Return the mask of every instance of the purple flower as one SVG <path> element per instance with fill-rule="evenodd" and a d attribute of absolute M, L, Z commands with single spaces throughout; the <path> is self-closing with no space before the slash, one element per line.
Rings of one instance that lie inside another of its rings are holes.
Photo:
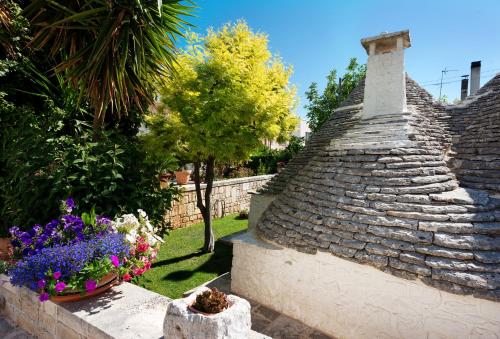
<path fill-rule="evenodd" d="M 29 233 L 25 232 L 22 232 L 20 235 L 20 239 L 25 246 L 27 246 L 31 245 L 32 241 L 32 238 Z"/>
<path fill-rule="evenodd" d="M 52 233 L 59 225 L 59 220 L 55 219 L 46 224 L 46 225 L 44 229 L 45 234 L 52 234 Z"/>
<path fill-rule="evenodd" d="M 66 208 L 66 211 L 69 213 L 71 213 L 75 206 L 75 204 L 74 200 L 70 197 L 71 198 L 67 198 L 64 203 Z"/>
<path fill-rule="evenodd" d="M 40 294 L 39 299 L 42 302 L 44 302 L 48 300 L 49 298 L 49 294 L 46 292 L 44 292 Z"/>
<path fill-rule="evenodd" d="M 43 229 L 41 225 L 39 224 L 37 224 L 33 226 L 32 230 L 32 234 L 33 236 L 39 234 L 43 232 Z"/>
<path fill-rule="evenodd" d="M 34 290 L 38 289 L 37 281 L 47 278 L 47 272 L 54 272 L 52 277 L 67 282 L 73 282 L 79 275 L 86 265 L 110 258 L 113 254 L 119 258 L 129 257 L 130 246 L 125 239 L 125 235 L 120 233 L 114 233 L 91 239 L 64 245 L 56 245 L 52 247 L 46 247 L 36 253 L 26 256 L 15 264 L 8 272 L 12 284 L 16 286 L 25 286 Z"/>
<path fill-rule="evenodd" d="M 85 288 L 87 293 L 93 292 L 96 288 L 97 286 L 97 282 L 94 280 L 87 280 L 85 283 Z"/>
<path fill-rule="evenodd" d="M 110 258 L 112 263 L 115 267 L 119 267 L 120 266 L 120 262 L 118 257 L 115 255 L 111 255 Z"/>
<path fill-rule="evenodd" d="M 58 282 L 55 286 L 55 291 L 58 293 L 62 292 L 66 287 L 66 284 L 63 282 Z"/>
<path fill-rule="evenodd" d="M 100 216 L 100 215 L 96 217 L 96 223 L 99 225 L 111 225 L 111 219 L 105 216 Z"/>
<path fill-rule="evenodd" d="M 45 288 L 46 284 L 46 281 L 42 279 L 38 281 L 37 284 L 38 288 L 42 289 Z"/>
<path fill-rule="evenodd" d="M 9 231 L 13 237 L 18 237 L 20 233 L 20 230 L 18 226 L 14 226 L 10 228 Z"/>

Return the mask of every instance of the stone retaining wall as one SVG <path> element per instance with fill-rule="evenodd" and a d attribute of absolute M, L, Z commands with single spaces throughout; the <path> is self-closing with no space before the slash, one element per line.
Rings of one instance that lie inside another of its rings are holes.
<path fill-rule="evenodd" d="M 240 212 L 242 210 L 248 210 L 250 205 L 250 198 L 249 191 L 254 191 L 258 189 L 271 179 L 274 175 L 262 175 L 257 176 L 215 181 L 212 193 L 212 208 L 214 217 L 222 217 L 228 214 Z M 196 193 L 194 184 L 182 185 L 182 196 L 179 201 L 174 202 L 172 209 L 166 216 L 166 220 L 170 221 L 172 228 L 181 228 L 199 222 L 203 220 L 202 215 L 196 205 L 197 204 Z M 202 184 L 202 189 L 206 186 Z M 205 194 L 203 189 L 202 194 Z"/>
<path fill-rule="evenodd" d="M 8 276 L 0 275 L 0 313 L 6 316 L 14 323 L 30 334 L 40 339 L 99 339 L 122 338 L 159 338 L 163 336 L 163 320 L 170 299 L 153 292 L 129 283 L 123 283 L 98 297 L 71 303 L 54 303 L 50 301 L 41 303 L 38 299 L 38 294 L 26 288 L 21 288 L 10 285 Z"/>

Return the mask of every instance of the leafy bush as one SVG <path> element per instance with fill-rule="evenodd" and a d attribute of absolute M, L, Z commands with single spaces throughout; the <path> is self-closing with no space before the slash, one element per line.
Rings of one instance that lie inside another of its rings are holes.
<path fill-rule="evenodd" d="M 278 169 L 278 163 L 282 162 L 286 164 L 291 160 L 293 156 L 301 150 L 304 146 L 304 142 L 303 138 L 292 136 L 287 147 L 281 150 L 271 149 L 264 145 L 253 154 L 250 160 L 244 166 L 251 169 L 255 172 L 254 173 L 259 175 L 276 173 Z"/>
<path fill-rule="evenodd" d="M 246 209 L 242 209 L 244 210 L 240 210 L 238 215 L 238 219 L 242 220 L 250 218 L 249 217 L 249 211 Z"/>
<path fill-rule="evenodd" d="M 4 235 L 10 226 L 17 225 L 23 228 L 39 220 L 46 222 L 57 217 L 59 200 L 67 196 L 72 196 L 77 199 L 82 210 L 90 210 L 95 204 L 97 213 L 105 213 L 114 216 L 126 210 L 144 209 L 155 223 L 162 223 L 165 212 L 169 208 L 177 193 L 176 187 L 160 189 L 158 173 L 156 164 L 148 162 L 136 136 L 128 137 L 118 131 L 105 133 L 99 141 L 92 141 L 92 131 L 85 121 L 71 119 L 71 115 L 65 110 L 55 107 L 52 101 L 47 100 L 42 108 L 37 111 L 32 107 L 24 106 L 19 107 L 7 101 L 0 92 L 0 126 L 2 130 L 2 152 L 0 156 L 3 172 L 0 179 L 0 194 L 2 198 L 0 217 L 2 224 L 1 230 Z"/>
<path fill-rule="evenodd" d="M 240 178 L 247 177 L 255 175 L 254 171 L 252 169 L 244 167 L 237 167 L 237 168 L 230 171 L 229 174 L 229 178 Z"/>
<path fill-rule="evenodd" d="M 146 160 L 146 155 L 137 136 L 138 129 L 144 118 L 133 106 L 119 122 L 109 113 L 105 122 L 108 129 L 97 141 L 92 139 L 93 133 L 91 123 L 93 119 L 88 100 L 73 89 L 63 74 L 47 77 L 53 70 L 57 61 L 47 57 L 48 51 L 43 49 L 36 51 L 30 50 L 30 24 L 22 15 L 22 7 L 26 3 L 9 0 L 0 4 L 0 105 L 0 236 L 5 236 L 9 227 L 16 225 L 25 230 L 28 225 L 41 221 L 45 223 L 57 217 L 59 201 L 68 196 L 78 199 L 81 209 L 90 210 L 95 204 L 97 213 L 104 213 L 113 216 L 127 210 L 145 209 L 154 223 L 163 223 L 163 218 L 177 192 L 175 188 L 160 189 L 158 175 L 161 164 Z"/>

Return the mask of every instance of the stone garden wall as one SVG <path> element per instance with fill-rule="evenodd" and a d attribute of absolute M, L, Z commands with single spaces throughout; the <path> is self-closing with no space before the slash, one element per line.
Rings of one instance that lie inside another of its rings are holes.
<path fill-rule="evenodd" d="M 214 187 L 212 193 L 212 200 L 213 216 L 218 217 L 233 213 L 237 213 L 243 210 L 248 210 L 250 205 L 250 198 L 249 191 L 254 191 L 258 189 L 271 179 L 273 175 L 256 176 L 224 180 L 214 182 Z M 196 205 L 197 204 L 196 193 L 194 184 L 182 185 L 183 194 L 179 201 L 174 202 L 172 210 L 166 216 L 166 220 L 170 220 L 172 228 L 181 228 L 199 222 L 203 220 L 202 215 Z"/>
<path fill-rule="evenodd" d="M 0 313 L 8 318 L 18 326 L 30 334 L 40 339 L 100 339 L 123 338 L 159 338 L 163 336 L 163 322 L 168 303 L 171 299 L 129 283 L 124 283 L 97 297 L 70 303 L 56 303 L 48 301 L 42 303 L 38 299 L 38 294 L 26 288 L 21 288 L 11 285 L 7 276 L 0 274 Z"/>

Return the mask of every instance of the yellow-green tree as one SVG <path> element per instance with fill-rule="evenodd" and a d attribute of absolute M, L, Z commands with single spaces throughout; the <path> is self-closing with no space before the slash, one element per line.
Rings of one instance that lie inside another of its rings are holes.
<path fill-rule="evenodd" d="M 292 69 L 286 66 L 268 50 L 268 38 L 265 34 L 253 32 L 246 23 L 241 21 L 234 24 L 227 24 L 218 31 L 209 30 L 206 36 L 191 35 L 189 45 L 177 60 L 176 75 L 166 79 L 161 94 L 161 103 L 157 111 L 147 116 L 150 132 L 146 137 L 146 143 L 154 155 L 159 156 L 173 151 L 179 160 L 194 163 L 194 179 L 197 196 L 197 205 L 203 215 L 205 226 L 205 237 L 204 252 L 211 252 L 214 248 L 214 240 L 211 223 L 211 194 L 214 177 L 214 166 L 216 162 L 235 162 L 247 160 L 251 152 L 257 148 L 264 139 L 282 141 L 287 140 L 299 121 L 294 113 L 296 102 L 296 89 L 288 83 Z M 203 167 L 206 186 L 203 198 L 201 187 Z"/>

